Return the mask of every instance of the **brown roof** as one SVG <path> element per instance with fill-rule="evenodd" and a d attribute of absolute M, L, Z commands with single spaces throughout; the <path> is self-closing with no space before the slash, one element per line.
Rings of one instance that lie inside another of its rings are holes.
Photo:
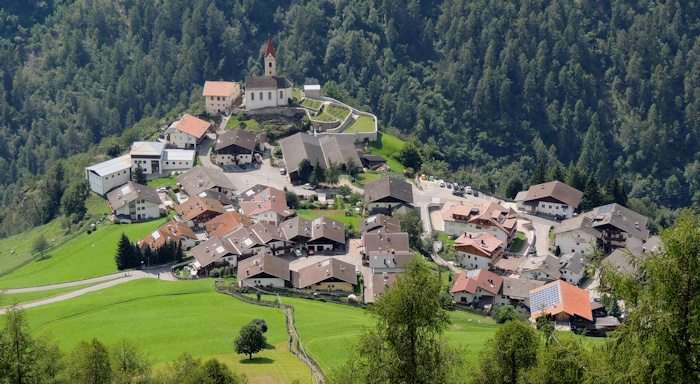
<path fill-rule="evenodd" d="M 226 211 L 221 203 L 217 200 L 196 196 L 175 207 L 176 211 L 185 222 L 192 220 L 205 212 L 211 211 L 222 215 Z"/>
<path fill-rule="evenodd" d="M 480 233 L 465 233 L 455 240 L 454 247 L 459 250 L 464 247 L 471 246 L 480 250 L 491 257 L 505 244 L 495 236 L 487 232 L 482 232 Z"/>
<path fill-rule="evenodd" d="M 480 205 L 462 201 L 458 202 L 451 201 L 446 203 L 440 211 L 444 221 L 452 221 L 475 222 L 481 220 L 488 221 L 491 226 L 495 226 L 507 233 L 511 233 L 517 225 L 518 214 L 511 208 L 506 208 L 496 203 L 491 202 L 487 205 Z"/>
<path fill-rule="evenodd" d="M 504 277 L 501 291 L 501 295 L 520 300 L 530 299 L 530 291 L 545 285 L 544 281 L 524 279 L 516 277 Z"/>
<path fill-rule="evenodd" d="M 337 136 L 329 136 L 315 137 L 302 132 L 280 139 L 280 145 L 284 158 L 285 165 L 288 173 L 292 173 L 298 171 L 298 166 L 302 159 L 308 159 L 311 165 L 315 167 L 316 161 L 324 169 L 328 169 L 328 161 L 330 160 L 337 164 L 347 164 L 348 159 L 352 158 L 356 166 L 360 165 L 361 161 L 353 143 L 351 139 Z"/>
<path fill-rule="evenodd" d="M 635 273 L 638 269 L 631 263 L 633 256 L 639 257 L 648 254 L 659 252 L 661 247 L 661 238 L 658 236 L 653 236 L 646 241 L 642 247 L 630 250 L 623 248 L 619 248 L 615 250 L 609 255 L 603 259 L 603 263 L 608 263 L 612 265 L 621 273 Z"/>
<path fill-rule="evenodd" d="M 219 81 L 206 81 L 203 89 L 202 96 L 213 96 L 226 97 L 231 96 L 234 91 L 239 84 L 235 82 Z"/>
<path fill-rule="evenodd" d="M 192 254 L 199 265 L 199 268 L 204 268 L 222 257 L 237 254 L 228 239 L 223 239 L 217 236 L 216 235 L 195 247 L 191 249 Z"/>
<path fill-rule="evenodd" d="M 602 237 L 602 232 L 597 229 L 593 227 L 593 220 L 589 217 L 584 215 L 580 215 L 575 217 L 563 220 L 560 224 L 555 227 L 554 232 L 555 235 L 575 230 L 580 230 L 591 235 L 599 238 Z"/>
<path fill-rule="evenodd" d="M 557 280 L 543 286 L 530 291 L 530 302 L 533 319 L 539 317 L 542 313 L 550 314 L 555 316 L 560 313 L 565 313 L 571 315 L 577 315 L 589 320 L 593 320 L 589 294 L 584 290 L 561 280 Z"/>
<path fill-rule="evenodd" d="M 391 251 L 409 251 L 409 239 L 408 234 L 404 232 L 392 233 L 387 233 L 381 230 L 378 230 L 365 234 L 365 242 L 366 252 L 382 251 L 386 253 L 391 253 Z"/>
<path fill-rule="evenodd" d="M 247 216 L 254 216 L 269 211 L 280 212 L 289 209 L 287 205 L 285 192 L 281 190 L 272 187 L 268 187 L 255 195 L 252 201 L 244 201 L 240 203 L 241 209 Z"/>
<path fill-rule="evenodd" d="M 391 273 L 386 274 L 372 274 L 372 283 L 373 293 L 375 296 L 383 293 L 391 287 L 393 286 L 396 281 L 397 274 Z"/>
<path fill-rule="evenodd" d="M 280 224 L 280 227 L 284 233 L 287 240 L 293 241 L 300 241 L 305 242 L 312 238 L 312 229 L 311 221 L 298 216 L 291 219 L 285 221 Z"/>
<path fill-rule="evenodd" d="M 365 203 L 375 202 L 389 197 L 409 204 L 413 204 L 413 195 L 412 186 L 410 183 L 388 176 L 375 180 L 365 184 Z"/>
<path fill-rule="evenodd" d="M 298 281 L 294 282 L 296 288 L 304 288 L 329 279 L 335 279 L 350 283 L 353 285 L 357 285 L 357 278 L 356 267 L 349 263 L 333 258 L 329 258 L 300 269 L 298 272 Z"/>
<path fill-rule="evenodd" d="M 182 132 L 186 133 L 199 139 L 208 131 L 212 124 L 208 122 L 188 114 L 185 114 L 180 120 L 173 123 L 171 127 Z"/>
<path fill-rule="evenodd" d="M 139 244 L 141 249 L 145 249 L 145 246 L 149 246 L 152 249 L 157 249 L 168 241 L 173 240 L 178 240 L 185 238 L 196 239 L 196 235 L 188 225 L 174 219 L 169 221 L 144 238 Z"/>
<path fill-rule="evenodd" d="M 258 237 L 259 243 L 264 244 L 268 244 L 272 242 L 281 241 L 285 241 L 286 239 L 283 231 L 277 226 L 268 223 L 258 222 L 249 229 Z"/>
<path fill-rule="evenodd" d="M 238 263 L 238 268 L 237 277 L 239 282 L 245 279 L 253 278 L 262 275 L 266 275 L 269 277 L 276 277 L 288 281 L 290 280 L 289 262 L 284 259 L 265 253 L 261 255 L 258 255 L 242 260 Z"/>
<path fill-rule="evenodd" d="M 271 37 L 268 37 L 268 39 L 264 56 L 266 57 L 271 54 L 274 58 L 276 55 L 276 54 L 274 46 L 271 40 Z"/>
<path fill-rule="evenodd" d="M 508 258 L 503 258 L 495 265 L 498 269 L 509 272 L 517 272 L 525 261 L 527 260 L 527 257 L 510 257 Z"/>
<path fill-rule="evenodd" d="M 232 205 L 234 204 L 229 197 L 225 194 L 224 193 L 212 190 L 206 190 L 201 192 L 196 196 L 203 197 L 218 200 L 223 206 Z"/>
<path fill-rule="evenodd" d="M 403 252 L 398 252 L 394 254 L 379 254 L 377 251 L 369 256 L 369 267 L 373 269 L 398 268 L 402 268 L 409 263 L 412 259 L 416 257 L 414 253 L 409 251 Z"/>
<path fill-rule="evenodd" d="M 115 189 L 107 194 L 110 206 L 114 211 L 138 199 L 141 199 L 152 202 L 156 204 L 161 204 L 162 202 L 155 188 L 138 184 L 130 181 L 125 184 Z"/>
<path fill-rule="evenodd" d="M 593 227 L 603 226 L 608 224 L 638 238 L 646 241 L 649 235 L 649 231 L 646 227 L 648 218 L 619 204 L 614 203 L 594 208 L 592 211 L 582 214 L 589 217 L 593 220 Z"/>
<path fill-rule="evenodd" d="M 177 180 L 188 195 L 193 196 L 200 194 L 203 191 L 219 187 L 226 189 L 233 190 L 234 186 L 221 169 L 217 168 L 211 168 L 198 165 L 179 176 L 178 176 Z"/>
<path fill-rule="evenodd" d="M 392 233 L 399 232 L 401 231 L 400 220 L 382 214 L 378 214 L 373 216 L 363 219 L 358 222 L 358 228 L 359 232 L 365 232 L 379 229 L 379 228 L 383 229 L 387 232 Z"/>
<path fill-rule="evenodd" d="M 246 215 L 236 212 L 228 211 L 206 222 L 205 226 L 208 233 L 213 236 L 223 236 L 231 232 L 236 228 L 240 226 L 249 227 L 253 225 L 252 220 Z"/>
<path fill-rule="evenodd" d="M 217 151 L 230 146 L 236 146 L 251 151 L 255 150 L 258 135 L 256 133 L 236 128 L 217 135 L 215 150 Z"/>
<path fill-rule="evenodd" d="M 540 200 L 548 198 L 551 198 L 560 202 L 571 206 L 575 208 L 579 205 L 584 192 L 582 192 L 560 181 L 554 181 L 546 183 L 531 186 L 524 200 L 526 202 Z"/>
<path fill-rule="evenodd" d="M 473 294 L 480 288 L 489 292 L 495 295 L 499 293 L 503 280 L 503 278 L 493 273 L 483 269 L 476 269 L 460 273 L 456 279 L 451 291 L 452 293 L 461 292 L 467 292 Z"/>
<path fill-rule="evenodd" d="M 316 241 L 322 239 L 327 239 L 340 244 L 345 244 L 345 223 L 323 216 L 311 220 L 311 225 L 312 237 L 310 241 Z"/>

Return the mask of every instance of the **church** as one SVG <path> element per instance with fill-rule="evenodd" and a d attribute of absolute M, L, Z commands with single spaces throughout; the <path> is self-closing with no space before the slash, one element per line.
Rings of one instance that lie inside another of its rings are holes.
<path fill-rule="evenodd" d="M 247 110 L 253 110 L 267 107 L 284 106 L 288 106 L 288 100 L 292 98 L 292 83 L 284 77 L 280 77 L 276 76 L 276 52 L 270 37 L 268 39 L 267 46 L 264 54 L 265 70 L 264 76 L 247 76 L 245 79 L 245 101 Z"/>

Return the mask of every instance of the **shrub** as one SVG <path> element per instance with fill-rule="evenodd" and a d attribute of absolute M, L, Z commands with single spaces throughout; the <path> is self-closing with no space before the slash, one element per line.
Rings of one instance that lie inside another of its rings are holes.
<path fill-rule="evenodd" d="M 258 325 L 261 327 L 263 333 L 266 333 L 268 329 L 268 327 L 265 320 L 263 319 L 257 318 L 253 320 L 252 321 L 251 323 Z"/>
<path fill-rule="evenodd" d="M 209 274 L 211 278 L 218 278 L 220 275 L 220 269 L 216 268 L 215 268 L 211 270 Z"/>

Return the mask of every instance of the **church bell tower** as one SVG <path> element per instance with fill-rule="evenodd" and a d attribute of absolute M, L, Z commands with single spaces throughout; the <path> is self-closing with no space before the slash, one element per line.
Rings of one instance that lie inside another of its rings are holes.
<path fill-rule="evenodd" d="M 271 40 L 269 36 L 264 56 L 265 65 L 265 76 L 276 76 L 276 54 L 275 49 Z"/>

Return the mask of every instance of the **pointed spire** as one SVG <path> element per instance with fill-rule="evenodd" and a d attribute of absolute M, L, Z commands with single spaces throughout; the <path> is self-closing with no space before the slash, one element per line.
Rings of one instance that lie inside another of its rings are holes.
<path fill-rule="evenodd" d="M 268 36 L 268 40 L 265 53 L 265 57 L 268 57 L 269 53 L 270 54 L 274 57 L 276 57 L 276 53 L 270 36 Z"/>

